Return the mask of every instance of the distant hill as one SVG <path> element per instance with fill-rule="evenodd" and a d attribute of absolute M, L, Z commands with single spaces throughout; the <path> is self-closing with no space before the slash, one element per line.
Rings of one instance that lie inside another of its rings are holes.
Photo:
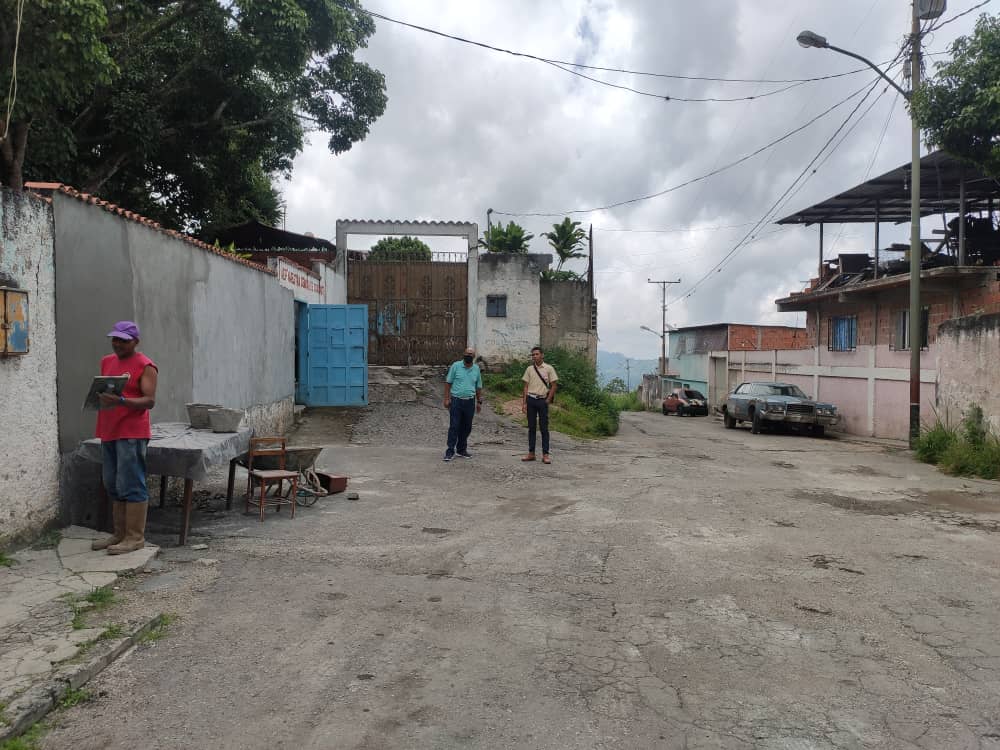
<path fill-rule="evenodd" d="M 621 378 L 623 382 L 630 383 L 632 391 L 640 384 L 643 374 L 657 372 L 658 363 L 657 359 L 640 359 L 628 358 L 628 372 L 626 368 L 626 356 L 620 353 L 597 350 L 597 363 L 598 381 L 602 387 L 616 377 Z"/>

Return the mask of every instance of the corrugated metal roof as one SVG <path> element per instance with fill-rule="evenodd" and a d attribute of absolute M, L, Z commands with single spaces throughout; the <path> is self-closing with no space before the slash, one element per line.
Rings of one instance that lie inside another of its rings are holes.
<path fill-rule="evenodd" d="M 905 164 L 884 174 L 867 181 L 833 197 L 778 220 L 777 224 L 858 223 L 872 223 L 879 222 L 902 223 L 910 221 L 910 164 Z M 987 209 L 988 200 L 1000 198 L 1000 183 L 942 151 L 937 151 L 921 158 L 921 216 L 960 212 L 960 182 L 965 181 L 966 212 L 970 212 Z"/>

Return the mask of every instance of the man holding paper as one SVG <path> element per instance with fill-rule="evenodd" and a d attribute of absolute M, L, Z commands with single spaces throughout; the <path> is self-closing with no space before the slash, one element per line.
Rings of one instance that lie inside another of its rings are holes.
<path fill-rule="evenodd" d="M 158 369 L 153 361 L 137 349 L 140 333 L 137 325 L 130 321 L 119 321 L 108 334 L 113 352 L 101 359 L 101 375 L 108 376 L 128 375 L 128 379 L 121 394 L 101 393 L 97 419 L 96 436 L 102 441 L 103 457 L 103 483 L 112 502 L 114 525 L 112 538 L 92 543 L 93 549 L 105 549 L 112 555 L 127 553 L 143 547 L 148 498 L 146 482 L 146 448 L 151 435 L 149 410 L 154 407 Z"/>

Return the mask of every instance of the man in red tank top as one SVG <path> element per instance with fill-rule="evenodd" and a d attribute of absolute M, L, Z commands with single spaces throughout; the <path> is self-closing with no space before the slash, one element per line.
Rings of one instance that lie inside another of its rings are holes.
<path fill-rule="evenodd" d="M 121 321 L 108 333 L 114 353 L 101 359 L 101 375 L 129 375 L 121 396 L 105 393 L 100 394 L 100 407 L 97 418 L 96 435 L 102 441 L 103 459 L 103 482 L 113 506 L 114 529 L 112 538 L 93 542 L 93 549 L 107 549 L 108 554 L 121 554 L 143 548 L 148 496 L 146 481 L 146 448 L 151 435 L 149 411 L 155 404 L 158 369 L 151 359 L 137 349 L 140 333 L 137 325 L 130 321 Z"/>

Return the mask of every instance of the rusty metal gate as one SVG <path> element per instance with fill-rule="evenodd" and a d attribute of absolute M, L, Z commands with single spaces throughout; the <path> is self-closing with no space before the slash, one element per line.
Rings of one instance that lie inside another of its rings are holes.
<path fill-rule="evenodd" d="M 348 259 L 348 304 L 368 304 L 368 362 L 372 365 L 443 365 L 455 361 L 466 345 L 467 327 L 467 262 L 429 261 L 372 262 L 367 260 Z"/>

